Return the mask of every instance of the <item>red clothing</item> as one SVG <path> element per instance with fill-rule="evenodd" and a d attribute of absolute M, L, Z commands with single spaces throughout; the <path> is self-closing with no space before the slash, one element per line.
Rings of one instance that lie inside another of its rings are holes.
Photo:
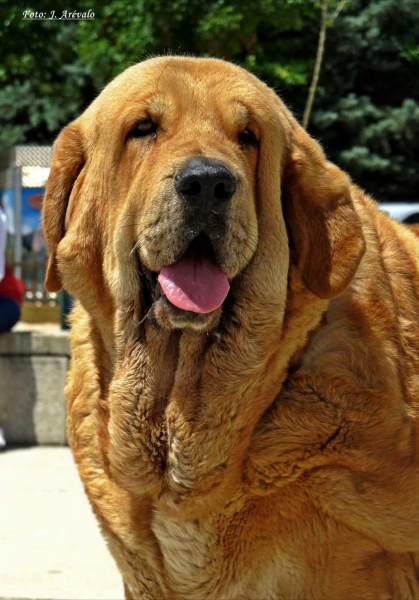
<path fill-rule="evenodd" d="M 20 305 L 22 304 L 23 300 L 24 285 L 22 281 L 15 276 L 10 268 L 6 264 L 5 271 L 5 276 L 1 282 L 0 280 L 0 297 L 3 297 L 11 299 L 18 303 Z"/>

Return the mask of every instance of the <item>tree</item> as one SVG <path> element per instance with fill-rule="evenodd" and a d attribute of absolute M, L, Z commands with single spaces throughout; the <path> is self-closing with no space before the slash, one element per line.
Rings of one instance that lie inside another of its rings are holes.
<path fill-rule="evenodd" d="M 8 15 L 0 31 L 0 55 L 2 59 L 0 65 L 0 147 L 6 148 L 16 144 L 26 142 L 49 143 L 64 124 L 76 117 L 86 100 L 94 97 L 94 89 L 92 85 L 88 66 L 81 61 L 74 47 L 77 23 L 73 21 L 57 24 L 50 21 L 22 21 L 22 12 L 29 7 L 19 0 L 8 7 Z M 49 2 L 38 2 L 37 11 L 50 10 Z M 65 2 L 59 0 L 53 5 L 56 11 L 67 8 Z"/>
<path fill-rule="evenodd" d="M 331 159 L 350 172 L 355 181 L 364 187 L 378 199 L 394 200 L 403 199 L 419 199 L 419 82 L 417 75 L 419 64 L 419 21 L 413 17 L 419 12 L 419 0 L 352 0 L 349 10 L 341 15 L 329 32 L 320 86 L 312 121 L 311 131 L 316 137 L 320 137 Z"/>
<path fill-rule="evenodd" d="M 318 0 L 208 0 L 204 3 L 200 0 L 135 0 L 128 5 L 125 0 L 85 1 L 82 10 L 92 9 L 96 14 L 95 20 L 86 22 L 21 22 L 21 13 L 28 7 L 18 0 L 8 10 L 8 17 L 0 34 L 0 145 L 5 147 L 24 142 L 50 143 L 63 125 L 81 113 L 103 86 L 126 67 L 150 55 L 173 52 L 225 58 L 246 67 L 275 89 L 300 120 L 303 113 L 313 73 L 318 42 L 319 4 Z M 359 184 L 381 199 L 419 198 L 418 128 L 419 64 L 419 0 L 351 0 L 328 30 L 321 73 L 310 124 L 310 132 L 321 140 L 329 157 L 348 171 Z M 62 1 L 39 0 L 37 10 L 67 10 L 69 6 Z M 341 4 L 341 0 L 329 0 L 329 18 Z"/>
<path fill-rule="evenodd" d="M 323 58 L 327 27 L 332 26 L 337 17 L 345 5 L 348 0 L 341 0 L 331 15 L 328 15 L 328 9 L 330 4 L 330 0 L 322 0 L 321 9 L 321 22 L 319 35 L 319 39 L 316 56 L 315 66 L 306 104 L 302 121 L 303 128 L 307 128 L 310 118 L 312 108 L 317 88 Z"/>
<path fill-rule="evenodd" d="M 305 86 L 307 59 L 289 58 L 284 51 L 287 36 L 301 29 L 306 18 L 316 13 L 314 4 L 305 0 L 210 0 L 204 4 L 199 0 L 175 0 L 171 3 L 161 0 L 136 0 L 129 5 L 123 0 L 110 0 L 100 3 L 95 0 L 86 0 L 82 10 L 92 9 L 96 14 L 95 21 L 66 22 L 60 21 L 22 22 L 23 11 L 29 7 L 20 0 L 8 8 L 8 16 L 0 33 L 0 55 L 2 59 L 0 67 L 0 148 L 24 142 L 50 143 L 65 123 L 77 116 L 107 82 L 128 66 L 148 56 L 170 52 L 209 56 L 220 56 L 243 64 L 274 85 L 297 87 Z M 35 9 L 39 11 L 55 10 L 57 14 L 69 7 L 64 1 L 41 0 Z"/>
<path fill-rule="evenodd" d="M 101 17 L 93 22 L 80 23 L 78 34 L 80 56 L 92 66 L 93 77 L 98 85 L 103 85 L 126 67 L 150 55 L 170 53 L 216 56 L 237 62 L 262 75 L 273 85 L 306 85 L 308 58 L 289 58 L 285 49 L 292 37 L 301 30 L 305 21 L 316 18 L 316 9 L 313 0 L 208 0 L 205 4 L 200 0 L 174 0 L 170 3 L 163 0 L 136 0 L 127 11 L 126 0 L 112 0 L 104 5 Z"/>

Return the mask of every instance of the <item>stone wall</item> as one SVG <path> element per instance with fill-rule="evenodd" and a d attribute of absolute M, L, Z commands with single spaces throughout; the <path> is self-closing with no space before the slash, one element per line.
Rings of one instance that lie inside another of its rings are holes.
<path fill-rule="evenodd" d="M 65 427 L 66 411 L 63 391 L 69 359 L 68 333 L 54 328 L 35 331 L 17 331 L 0 335 L 0 422 L 8 444 L 47 444 L 62 445 L 66 444 L 66 431 Z"/>

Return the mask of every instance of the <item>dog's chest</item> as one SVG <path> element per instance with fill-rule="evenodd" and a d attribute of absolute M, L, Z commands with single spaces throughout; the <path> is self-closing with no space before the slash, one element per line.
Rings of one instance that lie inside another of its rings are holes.
<path fill-rule="evenodd" d="M 213 515 L 204 520 L 186 520 L 168 516 L 156 510 L 153 522 L 153 530 L 157 538 L 163 555 L 165 576 L 176 598 L 186 598 L 250 600 L 264 598 L 264 600 L 278 600 L 285 597 L 294 597 L 300 591 L 299 584 L 303 580 L 301 567 L 291 556 L 276 545 L 273 536 L 270 540 L 267 532 L 248 522 L 248 516 L 244 510 L 229 517 L 224 514 Z"/>

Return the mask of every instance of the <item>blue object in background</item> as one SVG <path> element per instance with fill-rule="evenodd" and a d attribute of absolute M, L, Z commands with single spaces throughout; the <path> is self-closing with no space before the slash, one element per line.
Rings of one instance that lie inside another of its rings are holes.
<path fill-rule="evenodd" d="M 28 203 L 29 198 L 35 194 L 42 194 L 45 192 L 45 188 L 22 188 L 21 192 L 22 200 L 22 213 L 21 218 L 22 228 L 21 235 L 27 235 L 41 229 L 41 211 L 30 207 Z M 2 191 L 2 199 L 8 222 L 8 232 L 14 234 L 14 208 L 13 189 L 6 189 Z"/>

